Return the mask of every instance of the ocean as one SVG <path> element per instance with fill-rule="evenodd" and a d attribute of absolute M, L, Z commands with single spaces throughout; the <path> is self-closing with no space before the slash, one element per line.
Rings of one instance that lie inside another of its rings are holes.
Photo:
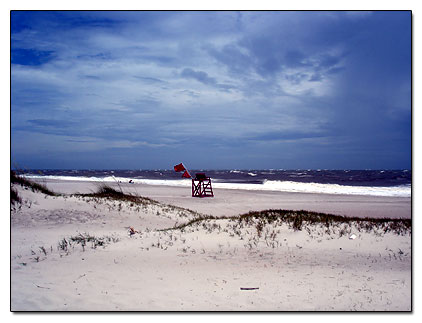
<path fill-rule="evenodd" d="M 282 170 L 278 169 L 256 170 L 189 170 L 192 176 L 199 172 L 204 173 L 212 179 L 213 188 L 273 191 L 332 194 L 363 195 L 401 197 L 411 197 L 411 191 L 412 175 L 411 170 Z M 30 178 L 38 178 L 70 180 L 116 182 L 131 182 L 152 185 L 182 186 L 187 187 L 191 186 L 191 179 L 181 179 L 182 173 L 176 173 L 173 169 L 169 170 L 48 170 L 37 170 L 25 171 L 24 175 Z"/>

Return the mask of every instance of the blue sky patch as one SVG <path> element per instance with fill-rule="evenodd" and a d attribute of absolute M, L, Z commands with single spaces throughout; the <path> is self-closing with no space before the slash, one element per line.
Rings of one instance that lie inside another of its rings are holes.
<path fill-rule="evenodd" d="M 12 47 L 11 54 L 11 60 L 12 64 L 15 64 L 31 66 L 36 66 L 41 65 L 53 59 L 54 52 L 50 51 L 42 51 L 31 49 L 27 49 L 19 48 L 13 49 Z"/>

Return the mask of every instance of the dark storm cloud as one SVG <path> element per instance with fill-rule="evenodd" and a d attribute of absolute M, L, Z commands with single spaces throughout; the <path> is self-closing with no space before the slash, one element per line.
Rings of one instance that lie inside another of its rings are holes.
<path fill-rule="evenodd" d="M 81 166 L 86 155 L 86 167 L 96 167 L 93 156 L 101 151 L 110 167 L 139 167 L 148 152 L 148 164 L 165 167 L 184 153 L 192 166 L 200 168 L 213 157 L 215 163 L 206 167 L 258 168 L 263 167 L 286 168 L 308 167 L 328 168 L 410 168 L 411 114 L 411 12 L 296 12 L 292 11 L 256 12 L 76 12 L 13 11 L 11 15 L 11 110 L 12 150 L 15 159 L 42 160 L 37 154 L 46 146 L 69 164 L 74 156 L 78 156 L 77 164 Z M 122 164 L 122 158 L 116 155 L 118 150 L 133 151 L 133 157 Z M 61 160 L 56 161 L 44 167 L 55 167 Z"/>
<path fill-rule="evenodd" d="M 186 68 L 184 69 L 183 69 L 180 75 L 184 78 L 188 78 L 193 79 L 204 84 L 225 90 L 227 90 L 235 88 L 234 86 L 226 84 L 222 84 L 218 83 L 216 79 L 212 77 L 209 76 L 206 72 L 200 71 L 195 71 L 190 68 Z"/>

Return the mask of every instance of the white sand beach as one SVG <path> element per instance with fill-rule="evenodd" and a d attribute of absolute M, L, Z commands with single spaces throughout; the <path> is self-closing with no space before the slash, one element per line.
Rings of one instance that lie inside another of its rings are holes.
<path fill-rule="evenodd" d="M 411 218 L 410 198 L 379 197 L 244 191 L 238 190 L 214 190 L 215 198 L 191 198 L 189 188 L 143 185 L 121 184 L 122 189 L 128 193 L 140 195 L 155 201 L 145 200 L 141 203 L 104 198 L 69 195 L 76 193 L 89 193 L 98 189 L 98 183 L 61 181 L 46 181 L 47 188 L 64 195 L 50 196 L 14 185 L 24 202 L 11 211 L 11 311 L 411 311 L 411 231 L 403 233 L 386 232 L 381 228 L 367 231 L 355 223 L 334 225 L 329 227 L 319 224 L 304 225 L 300 230 L 295 230 L 290 224 L 277 221 L 269 223 L 251 219 L 243 221 L 236 219 L 210 219 L 197 222 L 183 228 L 161 231 L 209 215 L 217 217 L 235 216 L 252 211 L 271 209 L 306 210 L 348 216 L 379 218 Z"/>

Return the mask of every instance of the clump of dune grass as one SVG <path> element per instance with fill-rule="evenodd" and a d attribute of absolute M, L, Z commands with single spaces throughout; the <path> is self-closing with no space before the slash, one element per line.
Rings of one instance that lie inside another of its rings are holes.
<path fill-rule="evenodd" d="M 45 194 L 51 196 L 57 196 L 57 194 L 49 189 L 44 185 L 35 182 L 23 177 L 18 175 L 13 171 L 11 171 L 11 183 L 13 184 L 17 184 L 30 189 L 34 192 L 37 191 Z"/>
<path fill-rule="evenodd" d="M 81 246 L 85 247 L 86 245 L 90 243 L 92 249 L 95 249 L 100 246 L 104 247 L 107 244 L 113 242 L 117 242 L 119 239 L 115 237 L 106 236 L 102 237 L 96 237 L 89 234 L 79 234 L 79 235 L 71 237 L 70 238 L 71 241 L 76 243 L 77 244 L 81 244 Z"/>
<path fill-rule="evenodd" d="M 334 228 L 338 228 L 342 227 L 341 232 L 345 231 L 344 227 L 345 225 L 349 227 L 354 226 L 360 231 L 373 232 L 382 232 L 386 233 L 391 232 L 400 235 L 411 233 L 411 219 L 371 218 L 348 217 L 324 213 L 303 210 L 297 211 L 276 209 L 278 210 L 271 210 L 255 211 L 236 216 L 222 217 L 207 216 L 205 215 L 174 227 L 165 229 L 160 231 L 175 230 L 183 230 L 187 227 L 211 220 L 222 220 L 226 219 L 237 222 L 240 227 L 247 226 L 255 227 L 258 237 L 262 234 L 263 228 L 267 225 L 279 226 L 286 223 L 292 230 L 299 231 L 305 229 L 309 232 L 309 226 L 318 225 L 326 228 L 327 232 Z"/>
<path fill-rule="evenodd" d="M 120 186 L 118 190 L 113 187 L 104 183 L 103 183 L 98 186 L 96 191 L 91 193 L 79 194 L 73 194 L 76 196 L 94 200 L 94 201 L 98 201 L 98 199 L 103 199 L 115 201 L 120 202 L 127 202 L 132 207 L 136 206 L 135 205 L 144 207 L 151 206 L 156 206 L 160 207 L 161 212 L 156 210 L 158 216 L 159 215 L 165 216 L 166 212 L 174 212 L 180 217 L 187 217 L 202 218 L 202 214 L 195 211 L 189 209 L 167 204 L 164 204 L 152 199 L 143 196 L 127 193 L 122 190 Z"/>
<path fill-rule="evenodd" d="M 145 197 L 125 193 L 121 190 L 117 190 L 109 185 L 103 183 L 98 187 L 96 192 L 89 193 L 83 194 L 76 194 L 76 196 L 96 198 L 105 198 L 113 200 L 121 201 L 130 202 L 138 204 L 158 204 L 159 202 L 153 200 Z"/>
<path fill-rule="evenodd" d="M 411 232 L 411 219 L 372 218 L 348 217 L 338 215 L 316 212 L 302 210 L 298 211 L 286 210 L 263 210 L 265 211 L 250 212 L 239 216 L 238 219 L 247 223 L 253 219 L 259 220 L 264 224 L 271 224 L 277 221 L 286 223 L 293 229 L 297 231 L 309 225 L 322 225 L 328 228 L 344 224 L 350 225 L 353 224 L 360 230 L 367 231 L 367 232 L 376 231 L 390 232 L 398 234 L 405 234 Z"/>
<path fill-rule="evenodd" d="M 16 205 L 16 204 L 20 204 L 22 203 L 22 199 L 19 195 L 17 191 L 17 190 L 12 187 L 11 188 L 11 192 L 10 196 L 11 204 Z"/>
<path fill-rule="evenodd" d="M 119 242 L 119 238 L 112 236 L 108 236 L 98 237 L 91 235 L 87 233 L 80 234 L 66 238 L 63 238 L 58 244 L 58 251 L 64 251 L 69 254 L 70 248 L 74 249 L 75 245 L 80 245 L 85 252 L 85 247 L 89 246 L 93 249 L 96 249 L 98 247 L 105 247 L 107 244 Z"/>

